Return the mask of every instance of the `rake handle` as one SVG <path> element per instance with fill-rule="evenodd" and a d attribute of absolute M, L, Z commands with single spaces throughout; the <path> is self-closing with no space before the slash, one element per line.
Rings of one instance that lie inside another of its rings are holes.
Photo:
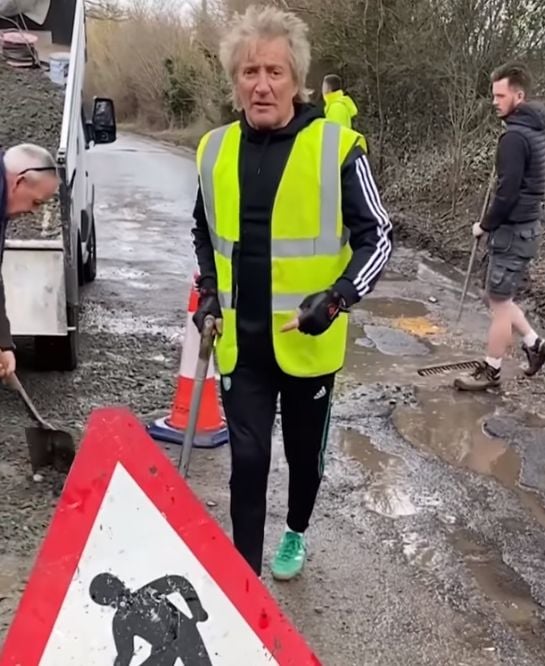
<path fill-rule="evenodd" d="M 463 309 L 469 286 L 470 279 L 472 273 L 478 247 L 480 241 L 480 237 L 476 237 L 474 241 L 468 265 L 467 273 L 466 274 L 462 293 L 456 318 L 456 322 L 457 324 L 460 320 Z M 496 175 L 495 164 L 489 176 L 488 186 L 481 210 L 478 222 L 481 225 L 485 217 L 491 197 Z"/>

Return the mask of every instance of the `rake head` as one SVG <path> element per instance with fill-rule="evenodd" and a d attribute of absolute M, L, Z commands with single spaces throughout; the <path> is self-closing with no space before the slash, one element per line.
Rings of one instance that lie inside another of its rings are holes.
<path fill-rule="evenodd" d="M 455 371 L 472 370 L 479 366 L 479 360 L 468 360 L 470 361 L 465 361 L 450 363 L 439 365 L 422 367 L 417 370 L 418 375 L 423 376 L 428 376 L 446 373 L 448 372 Z"/>

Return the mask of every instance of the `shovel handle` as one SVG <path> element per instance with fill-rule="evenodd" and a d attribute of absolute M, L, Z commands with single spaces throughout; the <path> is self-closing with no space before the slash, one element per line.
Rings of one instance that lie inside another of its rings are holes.
<path fill-rule="evenodd" d="M 194 386 L 191 398 L 190 409 L 187 428 L 184 435 L 184 439 L 179 459 L 178 467 L 183 477 L 187 477 L 189 467 L 189 463 L 201 404 L 203 389 L 207 374 L 215 336 L 215 318 L 208 314 L 205 318 L 201 337 Z"/>
<path fill-rule="evenodd" d="M 52 426 L 42 418 L 32 401 L 19 380 L 16 374 L 14 373 L 5 380 L 6 385 L 11 389 L 17 392 L 21 398 L 30 416 L 44 429 L 53 430 Z"/>

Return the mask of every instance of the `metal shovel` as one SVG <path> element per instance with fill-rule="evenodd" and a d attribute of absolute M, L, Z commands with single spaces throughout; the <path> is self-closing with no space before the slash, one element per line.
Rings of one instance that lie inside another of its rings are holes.
<path fill-rule="evenodd" d="M 215 318 L 208 314 L 205 318 L 200 342 L 198 359 L 193 389 L 191 398 L 190 409 L 187 428 L 184 435 L 184 439 L 178 463 L 178 468 L 184 478 L 186 478 L 188 472 L 191 453 L 201 404 L 202 396 L 214 342 L 215 332 Z"/>
<path fill-rule="evenodd" d="M 68 473 L 75 456 L 75 444 L 73 438 L 68 432 L 56 429 L 41 417 L 38 411 L 15 374 L 13 374 L 6 381 L 7 386 L 18 393 L 32 419 L 37 423 L 39 427 L 29 427 L 25 428 L 26 439 L 33 473 L 45 467 L 51 466 L 58 471 L 64 473 Z"/>

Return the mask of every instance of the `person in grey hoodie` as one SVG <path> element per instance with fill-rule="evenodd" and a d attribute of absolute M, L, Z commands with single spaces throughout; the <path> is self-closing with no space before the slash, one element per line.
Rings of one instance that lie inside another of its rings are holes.
<path fill-rule="evenodd" d="M 20 144 L 9 149 L 0 156 L 0 378 L 6 378 L 13 374 L 16 368 L 15 349 L 12 338 L 10 324 L 6 309 L 5 294 L 1 271 L 7 227 L 10 218 L 14 216 L 37 211 L 41 205 L 53 197 L 58 190 L 59 182 L 57 175 L 55 160 L 47 150 L 34 144 Z"/>

